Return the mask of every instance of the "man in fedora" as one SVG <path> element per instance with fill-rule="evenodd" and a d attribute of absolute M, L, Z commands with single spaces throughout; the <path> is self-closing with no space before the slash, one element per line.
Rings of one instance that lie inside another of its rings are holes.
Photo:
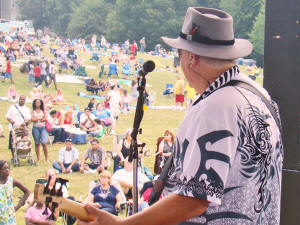
<path fill-rule="evenodd" d="M 85 207 L 88 212 L 96 216 L 96 220 L 90 223 L 79 222 L 78 225 L 87 224 L 91 225 L 100 224 L 141 224 L 145 225 L 156 224 L 178 224 L 183 225 L 202 224 L 209 225 L 240 224 L 247 225 L 261 224 L 278 225 L 280 220 L 281 171 L 283 156 L 283 150 L 280 129 L 280 122 L 277 105 L 270 99 L 267 91 L 241 73 L 236 63 L 235 59 L 249 55 L 252 50 L 252 44 L 247 40 L 234 38 L 232 17 L 228 13 L 215 9 L 190 7 L 187 11 L 181 33 L 177 39 L 163 38 L 164 42 L 170 46 L 179 50 L 181 68 L 189 85 L 201 96 L 192 104 L 178 129 L 172 163 L 164 190 L 164 197 L 146 210 L 127 218 L 119 218 L 107 215 L 89 205 Z M 252 87 L 258 92 L 233 84 L 238 81 Z"/>

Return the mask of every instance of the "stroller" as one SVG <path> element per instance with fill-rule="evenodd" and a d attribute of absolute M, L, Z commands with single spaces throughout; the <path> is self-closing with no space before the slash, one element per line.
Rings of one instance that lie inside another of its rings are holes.
<path fill-rule="evenodd" d="M 16 168 L 16 166 L 20 166 L 19 159 L 24 159 L 28 158 L 28 162 L 32 165 L 36 165 L 36 161 L 35 163 L 33 156 L 32 149 L 31 135 L 29 131 L 29 128 L 25 126 L 14 126 L 12 129 L 12 140 L 13 160 L 13 164 Z"/>

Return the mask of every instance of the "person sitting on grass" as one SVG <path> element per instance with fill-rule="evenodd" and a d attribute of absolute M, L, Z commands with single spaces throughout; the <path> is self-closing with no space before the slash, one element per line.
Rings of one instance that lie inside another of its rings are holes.
<path fill-rule="evenodd" d="M 66 125 L 70 125 L 72 127 L 76 126 L 74 124 L 73 110 L 72 109 L 68 109 L 66 113 L 65 111 L 64 117 L 60 122 L 61 124 Z"/>
<path fill-rule="evenodd" d="M 128 156 L 125 160 L 123 169 L 120 169 L 115 172 L 112 177 L 112 180 L 117 181 L 120 185 L 121 186 L 124 193 L 127 197 L 131 197 L 132 193 L 133 183 L 133 162 L 128 162 Z M 144 185 L 144 184 L 150 181 L 147 176 L 139 171 L 138 172 L 138 189 L 141 191 Z"/>
<path fill-rule="evenodd" d="M 81 161 L 80 172 L 84 173 L 85 171 L 90 172 L 96 172 L 100 173 L 100 172 L 104 171 L 104 166 L 106 165 L 105 158 L 105 150 L 99 146 L 99 141 L 96 139 L 92 139 L 90 143 L 91 143 L 91 148 L 88 148 L 84 154 L 82 159 Z M 87 163 L 86 160 L 89 159 L 91 163 Z"/>
<path fill-rule="evenodd" d="M 84 112 L 80 117 L 80 128 L 88 133 L 92 132 L 96 130 L 97 123 L 93 120 L 95 120 L 95 117 L 91 112 L 90 108 L 86 107 Z"/>
<path fill-rule="evenodd" d="M 94 94 L 98 95 L 99 87 L 96 81 L 94 81 L 96 80 L 92 78 L 87 85 L 87 90 L 92 92 L 92 94 L 96 93 Z"/>
<path fill-rule="evenodd" d="M 100 119 L 96 118 L 94 121 L 96 122 L 96 124 L 94 128 L 93 127 L 93 131 L 90 131 L 89 134 L 91 137 L 102 137 L 104 134 L 104 125 L 102 121 Z"/>
<path fill-rule="evenodd" d="M 54 96 L 54 102 L 59 103 L 65 102 L 64 101 L 64 96 L 61 89 L 57 89 L 57 91 L 55 95 Z"/>
<path fill-rule="evenodd" d="M 87 107 L 91 109 L 89 110 L 94 110 L 95 108 L 95 98 L 94 97 L 90 99 L 90 102 L 89 102 Z"/>
<path fill-rule="evenodd" d="M 19 98 L 19 95 L 15 89 L 15 86 L 13 85 L 11 85 L 8 90 L 8 100 L 11 101 L 15 101 L 16 103 L 18 96 Z"/>
<path fill-rule="evenodd" d="M 112 130 L 114 134 L 115 133 L 116 121 L 116 119 L 112 117 L 110 113 L 105 107 L 103 102 L 98 102 L 96 106 L 96 110 L 92 111 L 92 112 L 95 116 L 95 117 L 99 118 L 102 122 L 104 126 L 111 126 L 111 132 Z"/>
<path fill-rule="evenodd" d="M 63 132 L 63 130 L 60 126 L 60 122 L 61 118 L 58 118 L 56 110 L 52 110 L 51 112 L 50 110 L 50 116 L 48 117 L 48 121 L 51 125 L 51 129 L 52 128 L 50 132 L 48 131 L 49 134 L 54 136 L 53 144 L 58 142 L 62 142 L 63 138 L 62 136 Z"/>
<path fill-rule="evenodd" d="M 80 167 L 79 162 L 79 154 L 78 150 L 74 147 L 72 145 L 72 140 L 71 138 L 67 138 L 65 142 L 65 147 L 60 150 L 59 153 L 59 160 L 58 162 L 56 161 L 53 162 L 53 168 L 57 170 L 60 173 L 70 173 L 74 172 L 79 171 Z"/>

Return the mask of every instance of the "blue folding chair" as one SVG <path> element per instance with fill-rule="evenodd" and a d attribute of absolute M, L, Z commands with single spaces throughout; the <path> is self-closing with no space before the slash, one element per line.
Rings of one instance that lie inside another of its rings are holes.
<path fill-rule="evenodd" d="M 130 75 L 130 64 L 129 63 L 125 63 L 122 68 L 122 73 L 128 76 Z"/>
<path fill-rule="evenodd" d="M 115 63 L 111 63 L 110 62 L 109 67 L 108 77 L 112 75 L 116 75 L 118 78 L 117 65 Z"/>
<path fill-rule="evenodd" d="M 169 96 L 174 94 L 173 85 L 174 84 L 169 83 L 167 85 L 166 83 L 166 88 L 163 92 L 163 95 L 165 95 Z"/>

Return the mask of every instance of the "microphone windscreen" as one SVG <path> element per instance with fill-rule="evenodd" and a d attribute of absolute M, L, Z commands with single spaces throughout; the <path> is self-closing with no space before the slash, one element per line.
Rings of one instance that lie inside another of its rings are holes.
<path fill-rule="evenodd" d="M 152 72 L 155 68 L 155 63 L 151 60 L 146 61 L 143 65 L 143 71 L 147 73 Z"/>

